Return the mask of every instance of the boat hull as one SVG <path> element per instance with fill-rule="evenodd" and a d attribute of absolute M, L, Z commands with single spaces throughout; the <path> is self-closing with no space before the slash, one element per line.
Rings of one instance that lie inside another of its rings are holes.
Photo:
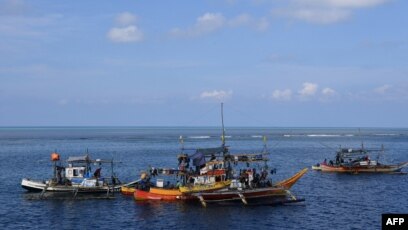
<path fill-rule="evenodd" d="M 140 201 L 152 200 L 171 201 L 175 201 L 181 198 L 179 197 L 184 195 L 177 189 L 168 189 L 154 188 L 150 188 L 150 190 L 149 191 L 145 191 L 137 189 L 135 189 L 134 196 L 135 200 Z"/>
<path fill-rule="evenodd" d="M 228 181 L 216 182 L 215 184 L 207 185 L 196 185 L 189 187 L 191 186 L 183 186 L 179 188 L 181 193 L 193 193 L 205 191 L 213 191 L 225 188 L 231 184 L 231 182 L 229 179 Z"/>
<path fill-rule="evenodd" d="M 233 189 L 229 188 L 210 192 L 202 192 L 190 194 L 200 200 L 200 201 L 205 207 L 207 202 L 219 203 L 242 202 L 245 204 L 265 204 L 272 203 L 278 201 L 286 202 L 289 195 L 291 199 L 296 200 L 291 194 L 288 189 L 289 189 L 309 170 L 306 168 L 296 173 L 296 174 L 289 178 L 279 182 L 270 187 L 251 188 L 243 189 Z M 185 198 L 182 195 L 180 198 L 181 199 Z"/>
<path fill-rule="evenodd" d="M 43 181 L 33 180 L 25 178 L 23 178 L 21 184 L 22 187 L 30 192 L 55 192 L 62 193 L 66 192 L 79 193 L 102 193 L 113 192 L 111 191 L 117 192 L 120 190 L 120 186 L 91 186 L 69 185 L 50 185 L 46 183 L 48 182 Z"/>
<path fill-rule="evenodd" d="M 327 172 L 348 173 L 388 173 L 397 172 L 401 171 L 404 167 L 408 165 L 408 162 L 407 162 L 395 165 L 377 165 L 369 166 L 371 165 L 363 166 L 349 166 L 351 167 L 343 166 L 336 166 L 326 165 L 322 164 L 320 167 L 322 172 Z"/>
<path fill-rule="evenodd" d="M 121 189 L 121 194 L 128 196 L 133 196 L 134 193 L 136 189 L 133 187 L 122 186 Z"/>
<path fill-rule="evenodd" d="M 266 203 L 273 200 L 282 199 L 286 199 L 288 192 L 285 188 L 281 187 L 268 187 L 266 188 L 258 188 L 242 190 L 236 190 L 218 191 L 206 193 L 201 193 L 193 194 L 202 202 L 210 203 L 237 202 L 242 202 L 246 204 L 250 203 L 254 203 L 261 202 Z"/>

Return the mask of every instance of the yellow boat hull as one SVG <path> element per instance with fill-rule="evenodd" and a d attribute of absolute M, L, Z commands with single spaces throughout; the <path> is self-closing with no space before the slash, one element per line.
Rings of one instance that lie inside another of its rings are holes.
<path fill-rule="evenodd" d="M 203 185 L 185 186 L 180 187 L 179 189 L 181 193 L 194 193 L 198 192 L 207 191 L 218 190 L 226 187 L 230 185 L 231 183 L 231 181 L 229 179 L 228 181 L 216 182 L 213 184 Z"/>
<path fill-rule="evenodd" d="M 150 193 L 154 194 L 170 196 L 177 196 L 182 195 L 182 194 L 179 189 L 169 189 L 163 188 L 151 187 L 149 191 Z"/>
<path fill-rule="evenodd" d="M 121 193 L 124 195 L 133 195 L 134 191 L 135 193 L 135 188 L 133 187 L 122 186 L 121 189 Z"/>

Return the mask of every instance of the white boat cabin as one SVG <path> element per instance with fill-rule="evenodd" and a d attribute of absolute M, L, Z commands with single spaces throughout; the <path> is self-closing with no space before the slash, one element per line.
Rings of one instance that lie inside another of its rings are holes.
<path fill-rule="evenodd" d="M 211 171 L 216 170 L 223 170 L 224 168 L 224 161 L 210 161 L 205 163 L 207 164 L 201 169 L 200 170 L 200 175 L 204 175 Z"/>
<path fill-rule="evenodd" d="M 67 179 L 72 180 L 74 178 L 84 178 L 85 176 L 86 168 L 85 166 L 81 166 L 75 167 L 71 165 L 73 164 L 69 164 L 69 166 L 65 168 L 65 175 Z"/>

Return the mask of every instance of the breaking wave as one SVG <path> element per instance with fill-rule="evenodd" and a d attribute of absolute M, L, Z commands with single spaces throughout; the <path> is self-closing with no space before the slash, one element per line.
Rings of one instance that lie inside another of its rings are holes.
<path fill-rule="evenodd" d="M 310 134 L 306 136 L 311 137 L 338 137 L 342 135 L 332 134 Z"/>
<path fill-rule="evenodd" d="M 207 139 L 211 137 L 209 136 L 190 136 L 187 138 L 194 139 Z"/>

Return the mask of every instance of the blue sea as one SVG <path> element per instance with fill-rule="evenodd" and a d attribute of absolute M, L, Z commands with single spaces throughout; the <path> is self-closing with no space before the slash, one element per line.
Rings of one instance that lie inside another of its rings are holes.
<path fill-rule="evenodd" d="M 135 202 L 133 198 L 116 194 L 114 199 L 36 199 L 19 186 L 23 177 L 45 179 L 52 176 L 52 163 L 49 155 L 56 150 L 63 159 L 88 153 L 94 158 L 115 159 L 115 172 L 122 181 L 131 181 L 140 177 L 140 173 L 150 166 L 163 167 L 177 167 L 177 156 L 180 152 L 179 136 L 183 136 L 185 148 L 216 147 L 220 145 L 220 128 L 160 127 L 2 127 L 0 133 L 0 229 L 200 229 L 381 229 L 381 213 L 408 213 L 408 178 L 406 174 L 369 175 L 365 174 L 350 175 L 344 174 L 323 173 L 310 170 L 290 191 L 297 196 L 305 199 L 305 203 L 279 206 L 253 206 L 235 205 L 231 206 L 213 205 L 204 208 L 199 204 L 187 204 L 176 202 Z M 363 142 L 366 149 L 379 149 L 383 144 L 386 152 L 379 157 L 383 163 L 393 163 L 408 161 L 408 129 L 372 128 L 356 129 L 350 128 L 226 128 L 226 142 L 232 153 L 263 151 L 263 144 L 262 136 L 266 135 L 268 140 L 267 144 L 270 152 L 270 165 L 278 170 L 273 177 L 275 181 L 289 177 L 301 170 L 325 159 L 333 159 L 337 147 L 358 148 Z"/>

